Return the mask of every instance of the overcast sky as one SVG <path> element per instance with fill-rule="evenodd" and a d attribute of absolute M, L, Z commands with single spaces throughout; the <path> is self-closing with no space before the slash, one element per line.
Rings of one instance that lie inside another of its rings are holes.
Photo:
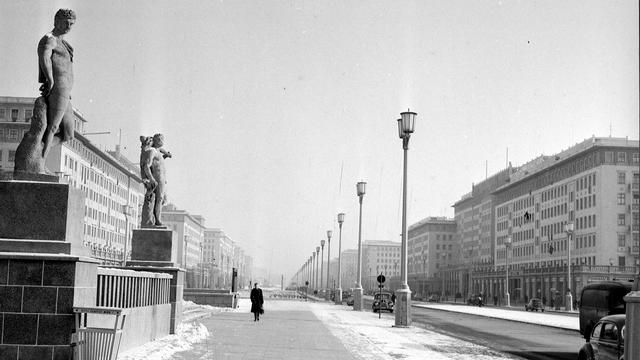
<path fill-rule="evenodd" d="M 66 39 L 75 47 L 73 105 L 87 117 L 87 132 L 111 131 L 111 135 L 93 135 L 89 138 L 104 149 L 114 149 L 120 129 L 126 156 L 137 162 L 140 135 L 166 134 L 166 146 L 175 156 L 167 161 L 169 198 L 180 208 L 205 216 L 207 226 L 221 228 L 255 258 L 256 264 L 288 279 L 311 254 L 328 229 L 333 229 L 332 254 L 337 255 L 337 212 L 346 212 L 342 249 L 356 248 L 358 207 L 355 183 L 368 182 L 363 209 L 363 239 L 400 241 L 402 153 L 396 120 L 408 107 L 419 114 L 410 143 L 408 219 L 409 225 L 431 215 L 453 217 L 452 204 L 485 177 L 487 162 L 489 175 L 504 168 L 507 160 L 518 166 L 542 154 L 551 155 L 594 135 L 639 138 L 638 3 L 630 0 L 572 1 L 194 1 L 84 1 L 0 1 L 0 96 L 38 96 L 36 42 L 52 28 L 55 11 L 62 6 L 77 12 L 77 23 Z"/>

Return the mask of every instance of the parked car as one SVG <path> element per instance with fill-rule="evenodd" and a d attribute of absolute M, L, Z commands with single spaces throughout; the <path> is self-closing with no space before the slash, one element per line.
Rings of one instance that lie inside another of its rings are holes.
<path fill-rule="evenodd" d="M 623 359 L 624 349 L 625 319 L 626 315 L 621 314 L 603 317 L 595 324 L 590 335 L 590 340 L 583 345 L 579 352 L 578 357 L 579 360 Z"/>
<path fill-rule="evenodd" d="M 353 306 L 355 301 L 354 298 L 355 297 L 351 294 L 348 294 L 350 295 L 346 298 L 346 302 L 347 306 Z"/>
<path fill-rule="evenodd" d="M 434 294 L 432 295 L 430 295 L 427 299 L 428 302 L 439 302 L 439 296 Z"/>
<path fill-rule="evenodd" d="M 392 300 L 393 293 L 387 291 L 383 291 L 374 294 L 374 300 L 372 304 L 372 311 L 375 312 L 386 310 L 386 311 L 393 312 L 394 303 Z"/>
<path fill-rule="evenodd" d="M 581 292 L 579 307 L 579 316 L 580 332 L 588 342 L 593 328 L 598 320 L 607 315 L 622 314 L 626 313 L 626 304 L 623 297 L 631 291 L 632 283 L 624 283 L 612 281 L 605 281 L 586 285 Z"/>
<path fill-rule="evenodd" d="M 467 305 L 475 305 L 480 306 L 480 307 L 484 305 L 482 298 L 483 297 L 479 294 L 471 294 L 467 300 Z"/>
<path fill-rule="evenodd" d="M 541 299 L 537 298 L 533 298 L 529 300 L 527 304 L 525 304 L 525 310 L 528 311 L 540 311 L 544 312 L 545 311 L 545 307 Z"/>

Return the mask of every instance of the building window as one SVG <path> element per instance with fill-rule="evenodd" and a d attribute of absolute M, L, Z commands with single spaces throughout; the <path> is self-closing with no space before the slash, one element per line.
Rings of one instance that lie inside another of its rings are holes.
<path fill-rule="evenodd" d="M 623 256 L 619 256 L 618 259 L 618 266 L 622 267 L 626 266 L 626 258 Z"/>
<path fill-rule="evenodd" d="M 640 153 L 636 152 L 635 151 L 632 155 L 632 161 L 635 165 L 636 164 L 640 163 Z M 2 118 L 1 115 L 0 118 Z M 1 112 L 1 108 L 0 110 Z"/>
<path fill-rule="evenodd" d="M 617 157 L 617 161 L 620 163 L 626 163 L 626 153 L 624 152 L 618 152 Z"/>
<path fill-rule="evenodd" d="M 32 110 L 30 109 L 26 109 L 25 112 L 25 122 L 29 122 L 30 118 L 31 120 L 32 114 Z"/>
<path fill-rule="evenodd" d="M 17 109 L 11 109 L 11 119 L 14 123 L 15 122 L 18 120 L 19 114 L 19 110 Z"/>
<path fill-rule="evenodd" d="M 9 162 L 13 162 L 15 161 L 15 157 L 16 151 L 12 150 L 9 150 L 9 156 L 8 160 Z"/>
<path fill-rule="evenodd" d="M 2 108 L 0 108 L 0 119 L 5 119 L 6 117 L 6 109 Z"/>
<path fill-rule="evenodd" d="M 623 226 L 625 225 L 625 214 L 618 214 L 617 223 L 618 225 Z"/>
<path fill-rule="evenodd" d="M 618 247 L 625 247 L 626 245 L 625 235 L 624 233 L 620 234 L 619 232 L 618 237 Z"/>
<path fill-rule="evenodd" d="M 608 151 L 606 151 L 605 154 L 605 163 L 614 163 L 614 152 Z"/>
<path fill-rule="evenodd" d="M 0 142 L 4 140 L 4 130 L 2 129 L 0 129 Z"/>
<path fill-rule="evenodd" d="M 617 172 L 617 183 L 620 184 L 625 184 L 626 180 L 626 173 L 622 171 L 618 171 L 620 172 Z"/>
<path fill-rule="evenodd" d="M 617 197 L 617 201 L 618 205 L 624 205 L 626 201 L 625 193 L 618 193 Z"/>
<path fill-rule="evenodd" d="M 18 135 L 18 131 L 14 129 L 10 129 L 9 132 L 8 140 L 17 140 Z"/>

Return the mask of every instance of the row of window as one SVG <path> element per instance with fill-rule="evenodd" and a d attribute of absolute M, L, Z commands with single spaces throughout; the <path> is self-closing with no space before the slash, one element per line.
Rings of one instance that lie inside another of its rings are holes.
<path fill-rule="evenodd" d="M 560 197 L 563 196 L 567 195 L 568 189 L 566 184 L 564 184 L 542 192 L 541 197 L 542 197 L 542 201 L 543 203 Z"/>
<path fill-rule="evenodd" d="M 627 153 L 625 152 L 618 152 L 616 153 L 612 151 L 606 151 L 605 154 L 605 163 L 627 163 Z M 638 152 L 634 152 L 633 154 L 632 152 L 632 162 L 636 164 L 640 162 L 640 155 Z"/>
<path fill-rule="evenodd" d="M 11 120 L 12 122 L 16 122 L 20 120 L 20 109 L 11 108 L 9 112 L 7 108 L 0 108 L 0 121 L 6 121 Z M 24 109 L 23 114 L 24 117 L 22 118 L 25 122 L 29 122 L 33 114 L 33 109 Z"/>
<path fill-rule="evenodd" d="M 596 186 L 596 175 L 597 174 L 593 173 L 582 177 L 576 181 L 576 190 L 579 191 L 587 189 L 587 190 L 591 191 L 592 186 Z"/>

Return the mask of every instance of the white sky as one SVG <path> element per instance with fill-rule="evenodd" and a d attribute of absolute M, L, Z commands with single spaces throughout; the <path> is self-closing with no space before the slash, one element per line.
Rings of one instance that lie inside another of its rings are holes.
<path fill-rule="evenodd" d="M 38 96 L 36 44 L 42 35 L 52 29 L 54 11 L 63 6 L 77 11 L 77 23 L 67 39 L 75 48 L 73 103 L 89 120 L 86 132 L 111 131 L 111 135 L 90 136 L 102 148 L 114 149 L 121 128 L 126 155 L 135 162 L 139 155 L 139 135 L 163 132 L 174 158 L 168 160 L 169 198 L 180 207 L 206 218 L 207 227 L 220 227 L 277 278 L 283 272 L 288 280 L 332 228 L 337 239 L 336 213 L 347 213 L 343 230 L 343 249 L 356 247 L 358 203 L 354 184 L 362 179 L 368 183 L 363 212 L 363 239 L 400 240 L 402 150 L 395 119 L 408 108 L 418 113 L 409 153 L 409 224 L 428 216 L 453 216 L 452 204 L 485 177 L 485 161 L 490 175 L 505 167 L 507 147 L 510 161 L 517 166 L 541 154 L 552 154 L 593 135 L 639 138 L 638 2 L 625 0 L 575 1 L 174 1 L 48 1 L 0 1 L 0 96 Z M 332 253 L 337 256 L 337 241 L 333 241 Z"/>

